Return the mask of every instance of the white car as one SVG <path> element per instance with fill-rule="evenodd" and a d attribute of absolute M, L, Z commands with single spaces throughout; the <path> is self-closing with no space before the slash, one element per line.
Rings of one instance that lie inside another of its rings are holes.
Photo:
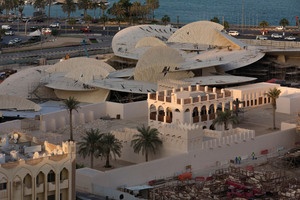
<path fill-rule="evenodd" d="M 296 38 L 292 36 L 289 36 L 284 38 L 286 40 L 288 40 L 292 41 L 296 40 Z"/>
<path fill-rule="evenodd" d="M 16 42 L 14 40 L 10 40 L 8 43 L 8 45 L 14 45 Z"/>
<path fill-rule="evenodd" d="M 279 39 L 283 38 L 283 36 L 279 34 L 275 33 L 274 32 L 271 36 L 272 38 Z"/>
<path fill-rule="evenodd" d="M 14 40 L 17 44 L 18 43 L 22 42 L 22 39 L 18 38 L 14 38 Z"/>
<path fill-rule="evenodd" d="M 14 34 L 14 32 L 12 31 L 6 31 L 4 34 L 7 36 L 13 36 Z"/>
<path fill-rule="evenodd" d="M 54 28 L 59 28 L 60 24 L 57 22 L 50 24 L 49 27 Z"/>
<path fill-rule="evenodd" d="M 286 28 L 282 26 L 278 26 L 280 27 L 275 27 L 276 30 L 284 30 Z"/>
<path fill-rule="evenodd" d="M 258 35 L 257 37 L 256 35 L 256 40 L 267 40 L 268 38 L 262 35 Z"/>
<path fill-rule="evenodd" d="M 9 30 L 13 28 L 9 25 L 3 25 L 2 24 L 1 29 L 5 30 Z"/>
<path fill-rule="evenodd" d="M 239 36 L 241 34 L 237 31 L 229 31 L 228 34 L 232 36 Z"/>

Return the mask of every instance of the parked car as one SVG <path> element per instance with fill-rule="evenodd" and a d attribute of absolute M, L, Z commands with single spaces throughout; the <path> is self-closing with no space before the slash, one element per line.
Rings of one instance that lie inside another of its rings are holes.
<path fill-rule="evenodd" d="M 283 36 L 279 34 L 275 33 L 274 33 L 270 36 L 275 39 L 279 39 L 283 38 Z"/>
<path fill-rule="evenodd" d="M 6 31 L 4 34 L 7 36 L 13 36 L 15 33 L 12 31 Z"/>
<path fill-rule="evenodd" d="M 232 36 L 239 36 L 241 34 L 237 31 L 229 31 L 228 34 Z"/>
<path fill-rule="evenodd" d="M 13 28 L 9 25 L 3 25 L 2 24 L 1 29 L 8 30 L 12 29 Z"/>
<path fill-rule="evenodd" d="M 82 32 L 91 32 L 91 29 L 87 28 L 83 28 L 79 30 Z"/>
<path fill-rule="evenodd" d="M 279 26 L 274 28 L 277 30 L 284 30 L 286 28 L 282 26 Z"/>
<path fill-rule="evenodd" d="M 18 38 L 14 38 L 14 40 L 17 44 L 18 43 L 22 42 L 22 39 Z"/>
<path fill-rule="evenodd" d="M 48 26 L 51 28 L 59 28 L 60 24 L 59 22 L 55 22 L 51 24 Z"/>
<path fill-rule="evenodd" d="M 268 38 L 267 37 L 262 35 L 258 35 L 257 37 L 256 35 L 256 40 L 267 40 Z"/>
<path fill-rule="evenodd" d="M 289 36 L 284 38 L 286 40 L 295 41 L 296 39 L 296 38 L 292 36 Z"/>
<path fill-rule="evenodd" d="M 13 40 L 9 40 L 8 45 L 14 45 L 16 42 Z"/>
<path fill-rule="evenodd" d="M 263 30 L 262 29 L 261 34 L 265 35 L 263 34 L 268 34 L 270 32 L 267 30 Z"/>

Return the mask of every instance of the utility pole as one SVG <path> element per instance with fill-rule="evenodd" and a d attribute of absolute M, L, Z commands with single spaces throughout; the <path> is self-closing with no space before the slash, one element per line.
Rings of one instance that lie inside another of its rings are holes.
<path fill-rule="evenodd" d="M 242 23 L 241 21 L 242 29 L 243 34 L 244 32 L 243 26 L 244 24 L 244 4 L 242 4 Z"/>

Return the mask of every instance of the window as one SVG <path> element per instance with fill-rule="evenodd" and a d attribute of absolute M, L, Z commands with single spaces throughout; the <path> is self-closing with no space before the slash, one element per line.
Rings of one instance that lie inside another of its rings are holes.
<path fill-rule="evenodd" d="M 51 170 L 48 174 L 48 182 L 55 182 L 55 173 Z"/>
<path fill-rule="evenodd" d="M 0 190 L 6 190 L 7 188 L 7 183 L 0 183 Z"/>

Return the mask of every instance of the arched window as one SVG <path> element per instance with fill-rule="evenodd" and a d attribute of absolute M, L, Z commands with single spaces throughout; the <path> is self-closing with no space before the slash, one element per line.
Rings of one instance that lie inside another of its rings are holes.
<path fill-rule="evenodd" d="M 166 112 L 167 110 L 166 116 L 166 122 L 168 123 L 172 123 L 172 116 L 173 118 L 172 109 L 169 107 L 167 107 L 167 108 Z"/>
<path fill-rule="evenodd" d="M 162 106 L 159 106 L 158 109 L 158 121 L 164 122 L 164 118 L 165 114 L 164 109 Z"/>
<path fill-rule="evenodd" d="M 55 174 L 53 170 L 52 170 L 48 173 L 48 177 L 47 182 L 55 182 Z"/>
<path fill-rule="evenodd" d="M 68 178 L 68 170 L 66 168 L 62 168 L 64 169 L 60 172 L 60 180 L 67 180 Z"/>
<path fill-rule="evenodd" d="M 150 120 L 156 120 L 156 116 L 157 114 L 156 110 L 156 106 L 152 104 L 150 107 Z"/>

